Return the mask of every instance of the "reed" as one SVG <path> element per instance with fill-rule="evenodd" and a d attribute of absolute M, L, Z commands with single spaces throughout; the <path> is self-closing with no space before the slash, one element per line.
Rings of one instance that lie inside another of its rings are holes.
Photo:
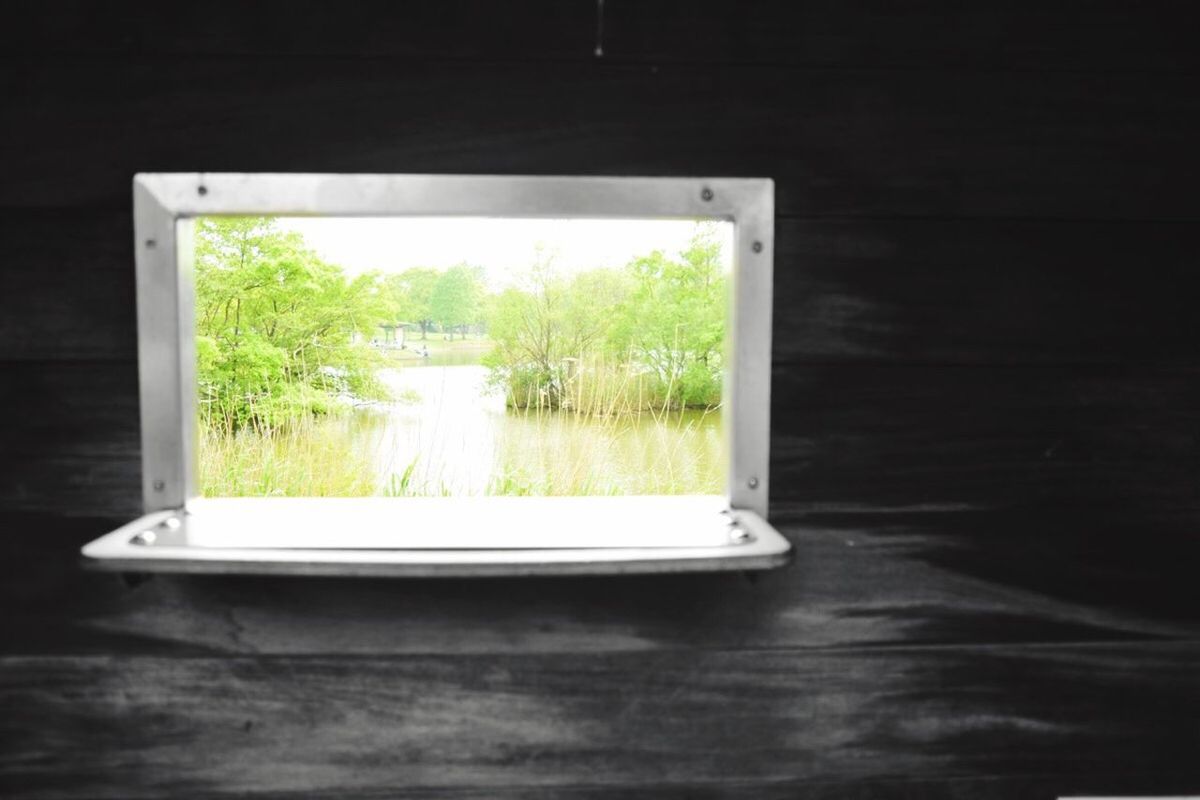
<path fill-rule="evenodd" d="M 482 487 L 475 476 L 467 489 L 464 477 L 416 452 L 384 452 L 395 446 L 362 410 L 341 402 L 320 415 L 310 415 L 276 426 L 236 425 L 223 416 L 202 420 L 199 447 L 201 492 L 206 496 L 441 496 L 468 494 L 527 496 L 720 493 L 723 489 L 724 440 L 720 432 L 720 404 L 700 409 L 673 409 L 674 386 L 651 373 L 630 368 L 629 363 L 596 358 L 569 363 L 563 370 L 555 398 L 528 385 L 525 397 L 507 396 L 508 412 L 494 430 L 494 443 L 480 448 L 479 459 L 487 459 L 491 470 Z"/>
<path fill-rule="evenodd" d="M 200 487 L 204 496 L 230 497 L 247 496 L 368 496 L 375 493 L 376 483 L 369 454 L 358 451 L 340 426 L 328 424 L 328 420 L 310 418 L 271 430 L 249 427 L 232 430 L 226 428 L 200 425 L 198 459 Z"/>

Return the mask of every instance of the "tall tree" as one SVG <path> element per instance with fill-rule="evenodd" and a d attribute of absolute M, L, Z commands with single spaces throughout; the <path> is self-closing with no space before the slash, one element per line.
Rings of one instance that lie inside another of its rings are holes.
<path fill-rule="evenodd" d="M 477 270 L 463 263 L 446 270 L 438 279 L 430 296 L 430 309 L 432 317 L 446 330 L 451 331 L 458 328 L 464 339 L 467 326 L 477 321 L 483 292 Z"/>
<path fill-rule="evenodd" d="M 421 338 L 426 339 L 429 328 L 435 321 L 431 306 L 432 293 L 439 279 L 439 274 L 435 269 L 418 267 L 409 269 L 397 274 L 387 276 L 384 280 L 385 289 L 393 305 L 392 312 L 394 316 L 392 322 L 402 321 L 415 323 L 421 328 Z"/>
<path fill-rule="evenodd" d="M 519 406 L 535 398 L 556 407 L 577 365 L 593 369 L 598 358 L 623 364 L 628 375 L 648 376 L 648 391 L 659 407 L 710 407 L 721 402 L 728 281 L 722 270 L 721 246 L 716 227 L 701 224 L 687 247 L 673 258 L 657 250 L 631 261 L 624 270 L 593 270 L 568 277 L 557 274 L 551 261 L 540 255 L 518 285 L 505 290 L 493 301 L 489 331 L 496 347 L 486 358 L 494 382 L 505 386 L 510 403 Z"/>
<path fill-rule="evenodd" d="M 380 357 L 355 334 L 373 329 L 388 313 L 374 273 L 352 278 L 305 247 L 299 234 L 282 232 L 271 218 L 202 218 L 197 221 L 195 259 L 197 364 L 201 409 L 208 420 L 235 428 L 248 423 L 270 428 L 291 418 L 330 409 L 340 396 L 381 397 L 384 389 L 374 376 Z"/>
<path fill-rule="evenodd" d="M 626 268 L 637 286 L 623 311 L 624 320 L 619 327 L 627 336 L 635 358 L 653 369 L 668 390 L 672 404 L 684 406 L 713 404 L 720 399 L 729 284 L 722 271 L 721 246 L 716 226 L 701 223 L 684 251 L 673 259 L 658 251 L 632 261 Z"/>

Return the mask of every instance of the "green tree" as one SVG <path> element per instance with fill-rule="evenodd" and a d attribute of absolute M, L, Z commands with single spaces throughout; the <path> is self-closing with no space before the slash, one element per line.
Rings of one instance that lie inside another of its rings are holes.
<path fill-rule="evenodd" d="M 439 271 L 429 268 L 411 268 L 401 273 L 388 276 L 384 278 L 385 291 L 392 305 L 393 322 L 403 321 L 415 323 L 420 327 L 422 340 L 426 339 L 429 328 L 435 322 L 431 304 L 432 293 L 440 277 Z"/>
<path fill-rule="evenodd" d="M 464 338 L 467 326 L 478 321 L 482 297 L 483 289 L 478 270 L 464 264 L 460 264 L 445 271 L 438 279 L 432 290 L 429 303 L 431 315 L 442 327 L 446 331 L 459 330 Z"/>
<path fill-rule="evenodd" d="M 592 270 L 569 277 L 558 274 L 551 260 L 539 253 L 535 262 L 521 278 L 518 285 L 505 290 L 494 299 L 488 323 L 490 336 L 497 345 L 485 361 L 492 369 L 494 382 L 505 386 L 511 404 L 521 407 L 536 400 L 557 408 L 574 367 L 605 350 L 607 337 L 629 292 L 629 282 L 621 272 L 604 269 Z"/>
<path fill-rule="evenodd" d="M 653 369 L 672 407 L 711 406 L 720 402 L 729 284 L 721 268 L 721 248 L 716 226 L 701 223 L 686 249 L 675 260 L 658 251 L 632 261 L 627 268 L 635 287 L 612 337 L 622 345 L 630 347 L 634 359 Z"/>
<path fill-rule="evenodd" d="M 196 221 L 195 259 L 197 367 L 202 415 L 211 423 L 234 428 L 249 424 L 269 429 L 300 416 L 332 410 L 342 397 L 381 398 L 387 394 L 375 375 L 381 357 L 363 342 L 378 323 L 388 318 L 388 302 L 374 273 L 351 278 L 306 248 L 299 234 L 282 232 L 270 218 L 210 217 Z"/>
<path fill-rule="evenodd" d="M 568 278 L 557 274 L 551 262 L 540 255 L 518 285 L 502 292 L 492 304 L 488 328 L 496 346 L 486 359 L 494 382 L 505 387 L 511 405 L 522 406 L 532 402 L 558 408 L 572 379 L 578 388 L 578 368 L 596 372 L 602 359 L 610 370 L 614 362 L 623 366 L 623 375 L 614 376 L 618 382 L 637 384 L 637 404 L 672 408 L 716 406 L 721 397 L 728 282 L 722 271 L 720 243 L 715 226 L 701 225 L 684 251 L 673 259 L 658 250 L 632 261 L 622 270 L 592 270 Z M 640 391 L 648 374 L 648 394 Z"/>

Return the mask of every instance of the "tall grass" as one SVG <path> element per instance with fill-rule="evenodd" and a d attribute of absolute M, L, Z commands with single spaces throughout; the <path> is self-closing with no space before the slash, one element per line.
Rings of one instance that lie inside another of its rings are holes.
<path fill-rule="evenodd" d="M 510 412 L 510 421 L 498 433 L 489 481 L 477 494 L 521 496 L 720 493 L 723 487 L 723 441 L 719 428 L 710 423 L 712 412 L 670 412 L 660 415 L 587 418 L 569 411 Z M 337 419 L 318 419 L 269 432 L 248 428 L 232 432 L 202 427 L 199 444 L 200 480 L 204 496 L 447 496 L 461 493 L 456 476 L 436 469 L 417 470 L 418 456 L 394 473 L 381 474 L 372 452 Z"/>
<path fill-rule="evenodd" d="M 599 355 L 564 359 L 550 370 L 531 365 L 511 366 L 493 363 L 490 383 L 504 391 L 508 407 L 524 411 L 568 411 L 578 416 L 601 417 L 695 409 L 716 410 L 721 404 L 720 370 L 696 363 L 685 369 L 670 369 L 665 377 L 650 368 L 640 366 L 631 359 L 613 359 Z"/>
<path fill-rule="evenodd" d="M 724 487 L 725 442 L 719 422 L 719 411 L 633 412 L 627 414 L 587 415 L 575 411 L 527 409 L 519 413 L 509 412 L 525 424 L 506 426 L 499 437 L 492 479 L 486 493 L 544 496 L 565 495 L 684 494 L 720 493 Z"/>
<path fill-rule="evenodd" d="M 233 430 L 201 424 L 198 443 L 200 488 L 203 495 L 213 497 L 266 496 L 368 496 L 375 493 L 375 477 L 369 454 L 360 452 L 341 427 L 315 417 L 270 430 L 248 427 Z"/>
<path fill-rule="evenodd" d="M 444 496 L 464 493 L 529 496 L 720 493 L 724 488 L 725 442 L 719 422 L 721 407 L 681 410 L 671 409 L 672 385 L 659 386 L 655 375 L 599 359 L 567 365 L 555 401 L 529 393 L 517 403 L 509 394 L 506 413 L 480 448 L 478 458 L 490 461 L 490 474 L 480 486 L 478 472 L 468 485 L 455 468 L 429 462 L 429 440 L 412 451 L 398 450 L 386 431 L 387 417 L 376 409 L 354 412 L 344 405 L 326 415 L 305 417 L 273 428 L 249 426 L 238 428 L 210 419 L 200 425 L 200 481 L 204 496 Z M 436 437 L 440 418 L 427 435 Z"/>

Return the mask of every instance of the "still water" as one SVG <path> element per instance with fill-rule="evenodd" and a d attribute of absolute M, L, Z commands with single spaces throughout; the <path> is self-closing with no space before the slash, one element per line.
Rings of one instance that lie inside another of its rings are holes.
<path fill-rule="evenodd" d="M 655 494 L 722 493 L 725 463 L 719 410 L 601 417 L 578 415 L 566 411 L 507 410 L 502 393 L 487 387 L 487 369 L 479 365 L 475 353 L 447 353 L 379 373 L 399 401 L 360 407 L 347 419 L 338 420 L 357 451 L 369 454 L 376 473 L 376 491 L 381 494 L 457 495 L 498 494 Z"/>

